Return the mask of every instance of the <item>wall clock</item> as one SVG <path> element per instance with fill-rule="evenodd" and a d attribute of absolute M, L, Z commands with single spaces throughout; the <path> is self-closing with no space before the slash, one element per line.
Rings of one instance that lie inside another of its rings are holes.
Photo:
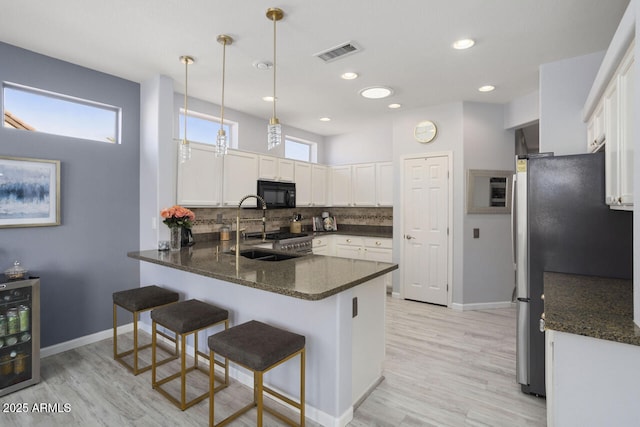
<path fill-rule="evenodd" d="M 417 141 L 421 143 L 427 143 L 432 142 L 435 138 L 437 134 L 437 128 L 435 124 L 431 121 L 421 121 L 415 126 L 414 131 L 414 136 Z"/>

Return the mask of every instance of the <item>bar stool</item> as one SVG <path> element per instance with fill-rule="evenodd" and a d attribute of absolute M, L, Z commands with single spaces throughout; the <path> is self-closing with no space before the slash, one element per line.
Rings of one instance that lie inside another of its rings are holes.
<path fill-rule="evenodd" d="M 140 313 L 169 304 L 174 303 L 179 300 L 179 293 L 165 289 L 155 285 L 146 286 L 122 291 L 114 292 L 112 296 L 113 300 L 113 357 L 135 375 L 151 369 L 151 365 L 139 368 L 138 363 L 138 351 L 151 347 L 152 344 L 147 344 L 143 346 L 138 346 L 138 319 Z M 134 341 L 132 349 L 119 353 L 117 347 L 117 307 L 121 307 L 133 314 L 133 333 Z M 166 359 L 162 360 L 159 364 L 168 362 L 174 360 L 178 357 L 178 349 L 175 337 L 171 337 L 167 335 L 162 335 L 169 340 L 175 343 L 175 349 L 174 354 Z M 133 366 L 123 359 L 123 358 L 133 353 Z"/>
<path fill-rule="evenodd" d="M 192 299 L 156 309 L 151 312 L 152 326 L 152 387 L 158 391 L 183 411 L 208 397 L 209 391 L 186 402 L 186 373 L 193 371 L 200 371 L 209 377 L 210 371 L 198 366 L 198 357 L 208 358 L 208 354 L 198 351 L 198 332 L 205 329 L 224 323 L 225 331 L 228 327 L 228 311 L 210 304 L 198 300 Z M 161 380 L 157 380 L 156 348 L 157 344 L 157 328 L 158 324 L 174 332 L 181 342 L 181 370 Z M 181 380 L 180 397 L 179 401 L 161 386 L 179 377 Z M 186 362 L 186 348 L 187 336 L 194 334 L 194 364 L 187 369 Z M 210 360 L 212 372 L 216 363 L 225 369 L 224 381 L 215 391 L 226 387 L 228 383 L 228 362 L 226 358 L 224 363 L 216 360 Z"/>
<path fill-rule="evenodd" d="M 263 422 L 263 409 L 283 421 L 293 426 L 305 426 L 305 336 L 286 331 L 257 321 L 253 320 L 208 337 L 208 344 L 210 351 L 210 360 L 214 360 L 215 353 L 254 372 L 254 398 L 253 402 L 229 416 L 216 425 L 214 421 L 214 402 L 215 396 L 213 370 L 210 376 L 210 400 L 209 427 L 220 427 L 229 423 L 251 409 L 257 406 L 257 426 L 261 427 Z M 271 369 L 293 358 L 300 354 L 300 399 L 298 403 L 263 385 L 263 375 Z M 299 410 L 301 423 L 297 424 L 286 416 L 263 405 L 263 393 L 267 393 Z"/>

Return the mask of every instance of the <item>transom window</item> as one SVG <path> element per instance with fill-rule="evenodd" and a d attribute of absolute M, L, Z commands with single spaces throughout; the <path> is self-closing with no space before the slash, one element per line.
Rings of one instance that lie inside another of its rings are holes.
<path fill-rule="evenodd" d="M 120 140 L 121 108 L 56 93 L 14 84 L 4 83 L 3 88 L 3 97 L 4 127 L 8 128 L 45 133 L 117 144 Z"/>
<path fill-rule="evenodd" d="M 187 137 L 189 141 L 211 144 L 215 144 L 218 131 L 220 128 L 220 119 L 216 117 L 192 111 L 188 111 L 187 116 Z M 225 120 L 222 127 L 225 131 L 230 148 L 236 145 L 231 142 L 236 140 L 234 133 L 237 128 L 236 123 Z M 181 108 L 179 114 L 179 139 L 184 139 L 184 108 Z"/>
<path fill-rule="evenodd" d="M 310 162 L 315 161 L 315 157 L 316 143 L 313 142 L 287 136 L 285 138 L 285 158 Z"/>

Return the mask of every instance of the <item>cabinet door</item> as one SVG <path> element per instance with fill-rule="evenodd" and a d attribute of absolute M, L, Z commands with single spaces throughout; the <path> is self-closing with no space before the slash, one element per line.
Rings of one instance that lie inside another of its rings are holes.
<path fill-rule="evenodd" d="M 605 170 L 605 200 L 608 205 L 618 205 L 619 184 L 618 180 L 619 174 L 619 150 L 618 127 L 618 91 L 617 80 L 615 77 L 607 88 L 604 94 L 604 123 L 606 139 L 605 161 L 606 165 Z"/>
<path fill-rule="evenodd" d="M 312 187 L 311 164 L 303 162 L 294 162 L 294 174 L 296 186 L 296 204 L 298 207 L 311 206 Z"/>
<path fill-rule="evenodd" d="M 377 206 L 393 206 L 393 162 L 382 162 L 376 164 L 376 190 Z"/>
<path fill-rule="evenodd" d="M 334 238 L 335 252 L 335 256 L 344 258 L 361 259 L 364 257 L 363 251 L 363 239 L 360 237 L 345 235 L 336 235 Z"/>
<path fill-rule="evenodd" d="M 376 206 L 376 167 L 374 163 L 367 164 L 357 164 L 352 166 L 352 200 L 354 206 Z"/>
<path fill-rule="evenodd" d="M 330 168 L 330 177 L 331 186 L 330 184 L 331 204 L 333 206 L 351 206 L 351 168 L 350 164 L 345 166 L 334 166 Z"/>
<path fill-rule="evenodd" d="M 189 161 L 183 163 L 179 163 L 178 167 L 177 190 L 177 204 L 189 207 L 202 207 L 219 206 L 221 203 L 221 181 L 223 165 L 222 158 L 216 158 L 214 152 L 214 147 L 207 144 L 190 143 L 191 149 L 191 157 Z"/>
<path fill-rule="evenodd" d="M 259 178 L 266 180 L 278 180 L 278 160 L 276 157 L 261 155 L 259 155 Z"/>
<path fill-rule="evenodd" d="M 327 206 L 327 167 L 322 165 L 313 164 L 311 170 L 312 168 L 312 177 L 311 182 L 312 186 L 311 191 L 311 201 L 313 206 Z"/>
<path fill-rule="evenodd" d="M 619 130 L 619 189 L 618 200 L 620 205 L 626 207 L 633 207 L 634 141 L 634 100 L 635 96 L 634 73 L 634 59 L 633 55 L 628 54 L 623 62 L 620 71 L 618 95 L 620 103 L 619 118 L 620 123 Z"/>
<path fill-rule="evenodd" d="M 600 147 L 605 136 L 604 117 L 604 102 L 601 101 L 596 108 L 592 116 L 587 125 L 587 152 L 596 152 Z"/>
<path fill-rule="evenodd" d="M 258 162 L 258 157 L 256 154 L 231 150 L 224 157 L 224 165 L 223 194 L 225 206 L 237 206 L 240 200 L 245 196 L 249 194 L 255 194 L 257 190 Z M 242 206 L 252 207 L 256 207 L 256 199 L 249 199 Z"/>
<path fill-rule="evenodd" d="M 288 159 L 278 158 L 278 180 L 282 181 L 291 182 L 295 182 L 294 175 L 294 161 Z"/>

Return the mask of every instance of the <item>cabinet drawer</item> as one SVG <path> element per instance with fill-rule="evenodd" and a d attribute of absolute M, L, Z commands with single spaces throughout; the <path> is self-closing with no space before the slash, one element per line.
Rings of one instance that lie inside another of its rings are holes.
<path fill-rule="evenodd" d="M 313 238 L 312 243 L 312 248 L 326 247 L 328 244 L 328 239 L 326 238 Z"/>
<path fill-rule="evenodd" d="M 336 245 L 355 246 L 363 246 L 363 238 L 359 237 L 351 236 L 335 236 L 335 241 Z"/>
<path fill-rule="evenodd" d="M 379 248 L 392 249 L 392 239 L 388 238 L 364 238 L 364 247 Z"/>

